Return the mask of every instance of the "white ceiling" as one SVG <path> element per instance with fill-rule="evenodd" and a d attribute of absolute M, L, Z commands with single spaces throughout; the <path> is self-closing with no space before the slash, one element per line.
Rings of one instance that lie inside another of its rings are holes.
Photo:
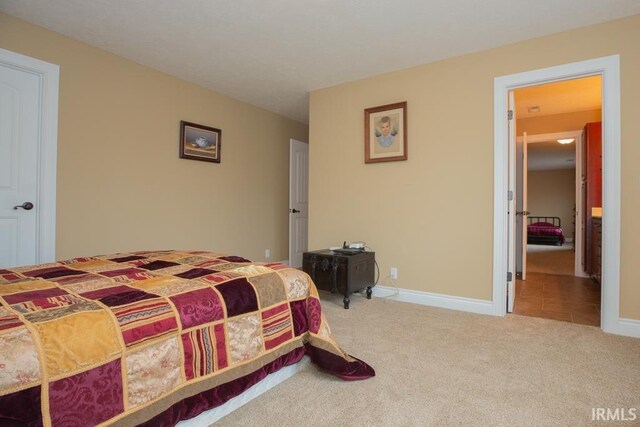
<path fill-rule="evenodd" d="M 0 11 L 13 15 L 140 63 L 302 122 L 308 122 L 308 91 L 433 61 L 640 13 L 640 1 L 636 0 L 338 0 L 54 0 L 0 0 Z"/>

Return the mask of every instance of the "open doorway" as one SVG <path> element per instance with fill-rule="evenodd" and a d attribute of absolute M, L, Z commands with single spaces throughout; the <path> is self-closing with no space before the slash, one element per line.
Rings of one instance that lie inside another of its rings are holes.
<path fill-rule="evenodd" d="M 515 286 L 515 247 L 511 242 L 513 218 L 515 209 L 512 193 L 514 187 L 510 172 L 510 154 L 515 148 L 515 132 L 511 135 L 510 93 L 519 88 L 601 74 L 603 83 L 602 98 L 602 116 L 603 120 L 602 135 L 602 185 L 603 189 L 602 210 L 602 234 L 607 237 L 602 240 L 601 301 L 601 328 L 606 332 L 624 335 L 634 335 L 634 326 L 620 316 L 620 293 L 621 189 L 620 72 L 620 55 L 613 55 L 592 59 L 496 77 L 494 81 L 494 162 L 493 257 L 493 288 L 492 305 L 494 315 L 504 316 L 513 305 L 515 292 L 510 292 Z"/>
<path fill-rule="evenodd" d="M 514 313 L 596 326 L 600 326 L 601 294 L 599 274 L 601 264 L 596 252 L 601 246 L 594 237 L 598 219 L 593 213 L 602 207 L 602 189 L 601 164 L 602 76 L 592 76 L 514 89 L 515 131 L 517 136 L 515 157 L 516 191 L 516 273 Z M 596 165 L 593 160 L 599 156 L 600 164 Z"/>

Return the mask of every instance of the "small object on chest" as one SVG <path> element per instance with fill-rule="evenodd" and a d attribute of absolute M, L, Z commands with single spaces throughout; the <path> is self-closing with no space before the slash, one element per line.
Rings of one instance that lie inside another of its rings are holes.
<path fill-rule="evenodd" d="M 361 250 L 349 251 L 323 249 L 325 250 L 312 251 L 303 253 L 303 269 L 313 280 L 317 288 L 335 293 L 339 292 L 344 296 L 343 300 L 344 308 L 348 310 L 350 303 L 350 295 L 355 292 L 359 292 L 366 288 L 367 299 L 371 299 L 372 289 L 374 285 L 375 253 Z"/>

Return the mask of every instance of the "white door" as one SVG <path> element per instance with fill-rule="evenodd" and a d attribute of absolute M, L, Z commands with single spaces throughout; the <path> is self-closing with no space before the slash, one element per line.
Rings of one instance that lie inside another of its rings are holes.
<path fill-rule="evenodd" d="M 57 127 L 58 67 L 50 64 L 0 49 L 0 268 L 33 264 L 52 261 L 55 256 L 55 186 Z"/>
<path fill-rule="evenodd" d="M 528 229 L 528 222 L 527 215 L 529 214 L 528 209 L 527 195 L 528 191 L 527 189 L 528 181 L 528 153 L 527 134 L 525 131 L 523 134 L 522 157 L 522 194 L 521 198 L 522 202 L 522 237 L 521 254 L 522 264 L 521 266 L 522 280 L 526 280 L 527 251 Z"/>
<path fill-rule="evenodd" d="M 39 77 L 1 64 L 0 69 L 0 267 L 35 264 L 36 260 L 36 223 L 38 207 L 35 203 L 37 199 L 38 154 L 38 127 L 33 125 L 39 122 Z M 25 203 L 24 207 L 15 208 Z"/>
<path fill-rule="evenodd" d="M 508 136 L 509 140 L 508 145 L 509 182 L 508 213 L 508 233 L 507 246 L 508 260 L 507 293 L 507 312 L 513 312 L 515 297 L 516 248 L 516 175 L 516 147 L 515 126 L 516 120 L 515 113 L 514 92 L 509 90 L 508 112 L 509 110 L 508 127 Z"/>
<path fill-rule="evenodd" d="M 291 267 L 298 268 L 302 266 L 302 262 L 303 252 L 307 251 L 308 241 L 308 170 L 309 166 L 308 157 L 308 144 L 292 139 L 290 141 L 290 172 L 289 195 L 289 264 Z"/>

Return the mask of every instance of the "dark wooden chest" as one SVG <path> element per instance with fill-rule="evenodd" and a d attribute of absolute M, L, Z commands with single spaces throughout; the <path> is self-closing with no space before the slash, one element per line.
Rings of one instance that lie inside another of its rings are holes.
<path fill-rule="evenodd" d="M 345 310 L 349 308 L 350 294 L 367 288 L 367 298 L 371 298 L 371 289 L 374 284 L 375 252 L 362 252 L 350 254 L 340 253 L 325 249 L 324 250 L 312 251 L 303 253 L 303 270 L 310 275 L 317 288 L 333 292 L 339 292 L 344 296 L 343 301 Z"/>

